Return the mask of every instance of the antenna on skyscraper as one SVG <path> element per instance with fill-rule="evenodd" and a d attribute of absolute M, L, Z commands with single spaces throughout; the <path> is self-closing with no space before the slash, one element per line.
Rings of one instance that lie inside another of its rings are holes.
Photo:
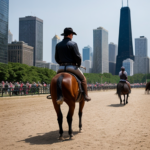
<path fill-rule="evenodd" d="M 123 0 L 122 1 L 122 8 L 123 6 Z"/>
<path fill-rule="evenodd" d="M 127 7 L 128 5 L 128 0 L 127 1 Z"/>

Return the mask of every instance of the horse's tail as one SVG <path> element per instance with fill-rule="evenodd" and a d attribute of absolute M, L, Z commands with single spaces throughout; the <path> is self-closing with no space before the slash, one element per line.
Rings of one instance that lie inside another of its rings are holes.
<path fill-rule="evenodd" d="M 60 105 L 63 103 L 64 97 L 63 99 L 62 88 L 62 81 L 64 76 L 62 75 L 61 74 L 57 80 L 57 104 Z"/>

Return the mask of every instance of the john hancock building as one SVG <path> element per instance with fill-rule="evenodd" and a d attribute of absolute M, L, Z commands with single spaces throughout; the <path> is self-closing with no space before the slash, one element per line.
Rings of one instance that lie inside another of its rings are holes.
<path fill-rule="evenodd" d="M 118 75 L 123 62 L 125 60 L 128 58 L 132 59 L 134 61 L 133 49 L 132 40 L 132 32 L 131 25 L 130 8 L 128 7 L 123 7 L 121 8 L 120 23 L 119 35 L 118 48 L 118 52 L 116 66 L 116 75 Z"/>

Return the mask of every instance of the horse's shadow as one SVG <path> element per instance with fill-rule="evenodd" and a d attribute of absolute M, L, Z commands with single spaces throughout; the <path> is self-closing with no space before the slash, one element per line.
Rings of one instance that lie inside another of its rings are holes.
<path fill-rule="evenodd" d="M 122 107 L 126 106 L 122 103 L 123 104 L 113 104 L 107 106 L 109 107 Z"/>
<path fill-rule="evenodd" d="M 23 141 L 27 143 L 31 143 L 29 144 L 33 145 L 38 144 L 36 145 L 46 144 L 51 144 L 61 142 L 63 142 L 58 139 L 59 135 L 59 131 L 57 130 L 58 131 L 53 131 L 46 133 L 42 134 L 44 133 L 37 133 L 37 136 L 33 136 L 32 138 L 32 135 L 28 136 L 29 137 L 23 140 L 17 142 L 21 142 Z M 64 141 L 66 141 L 70 140 L 69 138 L 68 131 L 64 131 L 63 135 L 64 139 Z M 78 131 L 74 131 L 73 134 L 75 135 L 79 133 Z"/>

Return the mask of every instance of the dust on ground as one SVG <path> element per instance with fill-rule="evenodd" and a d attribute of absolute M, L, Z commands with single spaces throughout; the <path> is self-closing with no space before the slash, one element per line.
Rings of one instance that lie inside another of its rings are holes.
<path fill-rule="evenodd" d="M 68 107 L 65 103 L 61 106 L 63 114 L 63 122 L 64 136 L 65 140 L 62 142 L 58 140 L 59 133 L 57 119 L 55 111 L 51 100 L 46 99 L 46 95 L 39 96 L 21 97 L 4 98 L 0 98 L 0 150 L 54 150 L 58 149 L 65 150 L 74 150 L 78 149 L 93 150 L 135 150 L 150 150 L 150 95 L 144 95 L 144 89 L 133 89 L 131 94 L 129 98 L 129 103 L 125 106 L 119 104 L 119 100 L 114 90 L 99 92 L 91 92 L 88 94 L 92 97 L 92 101 L 85 104 L 83 111 L 83 132 L 79 134 L 79 130 L 78 126 L 79 122 L 78 115 L 78 102 L 76 105 L 75 112 L 73 118 L 73 127 L 74 139 L 69 141 L 68 130 L 68 125 L 66 119 Z"/>

